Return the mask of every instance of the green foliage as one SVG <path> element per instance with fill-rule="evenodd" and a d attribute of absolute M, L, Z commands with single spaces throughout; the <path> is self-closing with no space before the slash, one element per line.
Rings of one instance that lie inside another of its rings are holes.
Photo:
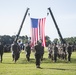
<path fill-rule="evenodd" d="M 64 39 L 67 43 L 71 43 L 72 44 L 76 43 L 76 37 L 67 37 L 69 38 L 64 38 Z"/>
<path fill-rule="evenodd" d="M 0 41 L 4 42 L 6 44 L 11 44 L 14 40 L 16 37 L 15 35 L 11 36 L 7 35 L 2 35 L 4 36 L 0 36 Z M 27 43 L 29 41 L 30 42 L 31 41 L 31 37 L 29 37 L 26 35 L 24 36 L 19 36 L 19 39 L 21 39 L 23 43 Z M 63 39 L 68 43 L 76 44 L 74 43 L 76 43 L 76 37 L 68 37 Z M 49 36 L 45 36 L 46 44 L 47 47 L 48 45 L 48 43 L 49 45 L 52 41 L 51 41 Z M 54 43 L 56 43 L 61 39 L 56 38 L 53 40 Z"/>
<path fill-rule="evenodd" d="M 49 36 L 45 36 L 46 44 L 46 48 L 51 42 L 50 37 Z"/>
<path fill-rule="evenodd" d="M 56 38 L 52 41 L 55 43 L 59 42 L 58 41 L 58 39 Z"/>
<path fill-rule="evenodd" d="M 3 58 L 3 63 L 0 63 L 0 75 L 76 75 L 76 52 L 73 52 L 72 55 L 72 61 L 70 62 L 68 62 L 64 60 L 61 60 L 57 59 L 59 60 L 55 63 L 51 61 L 53 60 L 49 59 L 48 60 L 48 56 L 47 47 L 45 50 L 44 59 L 45 60 L 41 61 L 41 65 L 42 69 L 40 69 L 36 68 L 35 63 L 34 53 L 32 51 L 31 55 L 31 59 L 30 62 L 27 62 L 25 55 L 25 53 L 23 50 L 20 55 L 21 55 L 19 59 L 16 64 L 12 61 L 12 57 L 11 53 L 4 53 Z"/>
<path fill-rule="evenodd" d="M 13 38 L 12 37 L 8 35 L 3 35 L 5 36 L 0 36 L 0 41 L 4 43 L 5 44 L 11 44 L 13 40 Z"/>

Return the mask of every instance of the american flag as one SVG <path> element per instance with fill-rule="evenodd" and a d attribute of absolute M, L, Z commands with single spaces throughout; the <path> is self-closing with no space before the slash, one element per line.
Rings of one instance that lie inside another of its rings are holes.
<path fill-rule="evenodd" d="M 31 34 L 32 32 L 31 41 L 32 46 L 35 46 L 36 42 L 40 40 L 41 41 L 43 46 L 45 47 L 45 22 L 46 18 L 37 19 L 33 18 L 31 18 L 32 31 Z"/>

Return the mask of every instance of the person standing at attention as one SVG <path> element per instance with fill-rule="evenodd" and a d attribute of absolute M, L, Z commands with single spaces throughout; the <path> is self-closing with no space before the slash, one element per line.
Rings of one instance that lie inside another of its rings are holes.
<path fill-rule="evenodd" d="M 27 45 L 25 49 L 27 61 L 31 61 L 30 60 L 31 48 L 30 43 L 27 43 Z"/>
<path fill-rule="evenodd" d="M 36 65 L 37 68 L 41 68 L 40 67 L 41 55 L 41 51 L 42 47 L 40 42 L 38 41 L 37 40 L 37 45 L 35 46 L 35 50 L 36 52 L 35 53 Z"/>
<path fill-rule="evenodd" d="M 67 49 L 68 57 L 68 61 L 72 61 L 71 60 L 72 48 L 70 43 L 69 42 Z"/>
<path fill-rule="evenodd" d="M 58 61 L 57 60 L 58 52 L 58 48 L 56 43 L 54 46 L 54 62 Z"/>

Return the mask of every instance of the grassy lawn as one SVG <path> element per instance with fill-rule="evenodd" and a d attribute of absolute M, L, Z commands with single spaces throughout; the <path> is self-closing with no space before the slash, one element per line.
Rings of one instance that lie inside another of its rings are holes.
<path fill-rule="evenodd" d="M 47 51 L 45 51 L 44 58 L 44 59 L 41 63 L 41 65 L 42 69 L 40 69 L 36 68 L 35 63 L 34 53 L 32 51 L 31 55 L 31 59 L 30 62 L 27 62 L 25 55 L 25 53 L 23 50 L 20 55 L 20 57 L 16 64 L 12 61 L 12 57 L 11 53 L 4 53 L 3 58 L 3 63 L 0 63 L 0 75 L 76 75 L 76 52 L 74 52 L 72 53 L 72 57 L 71 62 L 68 62 L 64 60 L 60 60 L 58 58 L 58 60 L 56 63 L 52 62 L 49 58 L 48 60 L 48 55 Z"/>

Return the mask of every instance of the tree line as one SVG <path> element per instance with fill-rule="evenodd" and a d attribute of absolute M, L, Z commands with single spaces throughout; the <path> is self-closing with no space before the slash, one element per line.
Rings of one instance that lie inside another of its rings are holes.
<path fill-rule="evenodd" d="M 13 36 L 7 35 L 0 35 L 0 42 L 3 42 L 5 44 L 12 44 L 14 40 L 16 37 L 16 35 L 11 35 Z M 47 45 L 53 42 L 54 43 L 59 43 L 60 41 L 60 39 L 56 38 L 52 41 L 51 40 L 49 36 L 45 36 L 46 46 L 49 46 Z M 67 43 L 76 44 L 76 37 L 66 37 L 68 38 L 64 38 L 64 39 Z M 21 43 L 25 43 L 29 41 L 30 42 L 31 41 L 31 37 L 29 37 L 26 35 L 24 36 L 19 36 L 19 39 L 23 42 Z"/>

